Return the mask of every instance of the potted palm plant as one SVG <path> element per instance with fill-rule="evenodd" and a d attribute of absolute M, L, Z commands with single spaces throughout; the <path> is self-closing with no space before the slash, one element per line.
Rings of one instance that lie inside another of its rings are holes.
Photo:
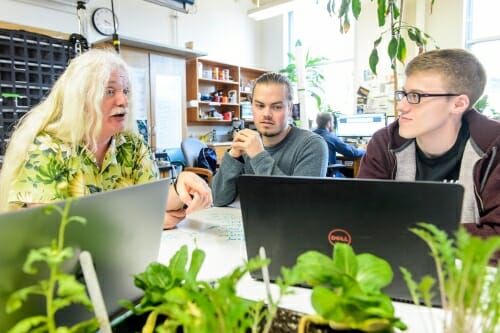
<path fill-rule="evenodd" d="M 322 110 L 322 101 L 324 94 L 323 84 L 325 79 L 320 65 L 324 64 L 328 59 L 325 57 L 313 57 L 309 51 L 307 51 L 305 57 L 304 63 L 305 67 L 305 78 L 306 84 L 305 91 L 315 100 L 318 111 Z M 297 84 L 297 71 L 296 56 L 292 53 L 288 53 L 289 64 L 284 68 L 279 71 L 287 76 L 292 83 Z M 297 40 L 295 46 L 302 46 L 301 41 Z"/>

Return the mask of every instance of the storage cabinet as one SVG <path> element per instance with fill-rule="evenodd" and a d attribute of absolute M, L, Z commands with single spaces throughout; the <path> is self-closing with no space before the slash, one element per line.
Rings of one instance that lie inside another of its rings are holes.
<path fill-rule="evenodd" d="M 251 120 L 251 116 L 242 117 L 241 110 L 241 103 L 248 103 L 248 98 L 253 80 L 263 73 L 267 72 L 266 70 L 247 67 L 243 67 L 201 58 L 189 59 L 186 64 L 187 96 L 188 101 L 187 110 L 187 120 L 188 124 L 203 125 L 208 124 L 212 125 L 217 124 L 231 124 L 231 119 L 235 117 Z"/>
<path fill-rule="evenodd" d="M 70 41 L 51 37 L 37 33 L 19 30 L 0 29 L 0 155 L 3 155 L 14 127 L 20 118 L 45 98 L 53 84 L 66 68 L 68 62 L 75 54 Z"/>
<path fill-rule="evenodd" d="M 251 90 L 254 82 L 259 76 L 269 71 L 266 70 L 248 67 L 240 67 L 240 118 L 241 118 L 247 121 L 252 121 L 253 119 L 251 110 L 250 101 Z"/>

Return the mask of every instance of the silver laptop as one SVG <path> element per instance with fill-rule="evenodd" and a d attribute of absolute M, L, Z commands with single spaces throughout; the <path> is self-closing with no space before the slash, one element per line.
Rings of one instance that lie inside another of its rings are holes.
<path fill-rule="evenodd" d="M 122 310 L 118 300 L 126 299 L 134 301 L 140 298 L 143 293 L 133 285 L 133 275 L 144 271 L 148 264 L 157 260 L 160 246 L 165 208 L 170 180 L 163 179 L 155 182 L 104 192 L 81 198 L 72 202 L 70 216 L 82 216 L 88 221 L 85 225 L 74 222 L 68 225 L 65 236 L 65 246 L 73 246 L 77 255 L 74 261 L 67 263 L 66 272 L 75 274 L 83 283 L 83 277 L 77 259 L 80 250 L 88 250 L 92 254 L 107 310 L 112 315 Z M 5 309 L 6 300 L 13 291 L 32 284 L 39 279 L 39 275 L 31 276 L 22 272 L 22 267 L 30 249 L 48 246 L 56 238 L 61 217 L 55 212 L 49 215 L 45 214 L 42 206 L 0 215 L 0 332 L 5 332 L 19 319 L 38 313 L 44 313 L 43 297 L 30 296 L 27 303 L 17 312 L 7 315 Z M 60 312 L 58 319 L 68 325 L 92 317 L 93 313 L 79 305 L 70 307 Z M 42 269 L 41 274 L 47 273 Z M 46 265 L 39 265 L 40 269 Z"/>
<path fill-rule="evenodd" d="M 269 268 L 271 279 L 276 279 L 282 266 L 290 267 L 294 265 L 298 256 L 309 250 L 317 250 L 329 256 L 333 254 L 333 244 L 337 241 L 349 242 L 356 253 L 371 253 L 387 260 L 392 267 L 394 275 L 393 281 L 384 291 L 394 300 L 408 302 L 412 301 L 400 270 L 401 266 L 405 267 L 419 280 L 425 274 L 436 275 L 434 263 L 425 242 L 408 230 L 418 222 L 432 223 L 452 236 L 459 226 L 463 195 L 463 187 L 458 184 L 431 182 L 405 182 L 385 180 L 279 177 L 244 175 L 240 177 L 238 186 L 248 258 L 258 256 L 259 246 L 264 246 L 271 263 Z M 260 271 L 253 271 L 252 276 L 257 279 L 262 279 Z M 435 299 L 435 305 L 439 307 L 439 299 Z"/>

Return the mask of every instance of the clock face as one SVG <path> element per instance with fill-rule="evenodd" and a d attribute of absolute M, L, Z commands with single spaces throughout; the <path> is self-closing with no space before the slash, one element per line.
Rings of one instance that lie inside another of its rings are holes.
<path fill-rule="evenodd" d="M 98 8 L 93 12 L 92 19 L 93 24 L 95 28 L 100 34 L 109 36 L 113 34 L 114 31 L 113 26 L 113 15 L 112 11 L 108 8 L 101 7 L 103 8 Z M 115 14 L 115 21 L 116 31 L 118 28 L 118 20 Z"/>

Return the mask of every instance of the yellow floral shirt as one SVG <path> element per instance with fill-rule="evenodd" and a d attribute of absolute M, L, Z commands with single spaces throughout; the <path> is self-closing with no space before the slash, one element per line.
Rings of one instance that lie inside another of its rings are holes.
<path fill-rule="evenodd" d="M 114 136 L 105 157 L 100 169 L 95 158 L 84 146 L 78 146 L 76 154 L 72 152 L 69 145 L 46 133 L 40 133 L 29 148 L 25 163 L 13 185 L 9 194 L 9 204 L 14 207 L 22 207 L 29 203 L 46 203 L 71 197 L 78 197 L 98 192 L 121 188 L 126 186 L 148 182 L 159 178 L 159 172 L 149 148 L 140 136 L 128 133 L 120 133 Z"/>

